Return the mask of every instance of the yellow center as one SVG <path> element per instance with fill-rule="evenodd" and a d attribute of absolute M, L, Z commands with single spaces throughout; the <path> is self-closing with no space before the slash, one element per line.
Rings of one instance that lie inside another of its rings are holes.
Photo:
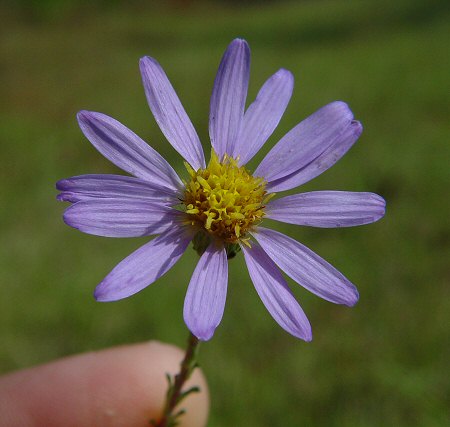
<path fill-rule="evenodd" d="M 196 171 L 186 164 L 191 180 L 187 183 L 183 201 L 188 215 L 188 220 L 191 225 L 201 227 L 211 235 L 227 243 L 246 242 L 245 235 L 255 223 L 259 222 L 264 215 L 264 206 L 270 197 L 265 190 L 266 183 L 263 178 L 255 178 L 243 167 L 239 167 L 235 159 L 225 155 L 222 161 L 219 160 L 214 150 L 207 168 Z"/>

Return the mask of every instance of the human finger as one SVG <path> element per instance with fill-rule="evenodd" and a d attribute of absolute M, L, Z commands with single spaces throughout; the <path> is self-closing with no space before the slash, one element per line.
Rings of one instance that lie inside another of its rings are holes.
<path fill-rule="evenodd" d="M 0 426 L 5 427 L 80 427 L 109 427 L 143 427 L 149 425 L 149 420 L 159 416 L 163 407 L 167 388 L 166 373 L 175 374 L 183 357 L 183 353 L 178 347 L 153 341 L 146 343 L 125 346 L 73 356 L 40 366 L 9 374 L 0 378 Z M 201 391 L 188 396 L 180 405 L 188 411 L 180 419 L 180 427 L 204 427 L 207 421 L 209 398 L 206 380 L 198 368 L 184 387 L 199 386 Z"/>

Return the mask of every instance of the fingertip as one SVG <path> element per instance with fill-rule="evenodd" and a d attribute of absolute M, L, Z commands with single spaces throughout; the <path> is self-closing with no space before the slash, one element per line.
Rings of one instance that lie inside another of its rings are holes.
<path fill-rule="evenodd" d="M 0 412 L 8 414 L 10 420 L 9 427 L 45 426 L 50 427 L 63 425 L 67 427 L 74 426 L 137 426 L 148 425 L 150 420 L 159 417 L 164 404 L 167 387 L 166 372 L 173 375 L 178 372 L 180 363 L 184 354 L 182 350 L 172 345 L 152 341 L 69 357 L 41 366 L 10 374 L 0 379 Z M 189 396 L 179 405 L 187 411 L 180 420 L 180 427 L 205 427 L 208 414 L 209 398 L 206 380 L 198 368 L 187 383 L 186 388 L 198 385 L 202 391 Z M 20 414 L 20 423 L 16 422 Z"/>

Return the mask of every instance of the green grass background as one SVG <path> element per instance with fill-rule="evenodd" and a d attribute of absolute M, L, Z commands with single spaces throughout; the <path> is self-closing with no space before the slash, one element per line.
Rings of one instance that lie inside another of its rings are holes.
<path fill-rule="evenodd" d="M 247 275 L 242 255 L 230 263 L 229 292 L 223 321 L 212 340 L 201 347 L 200 362 L 208 378 L 213 398 L 209 426 L 446 426 L 449 422 L 449 270 L 450 242 L 449 211 L 450 160 L 448 114 L 450 92 L 449 55 L 450 16 L 446 1 L 380 0 L 265 2 L 174 1 L 170 2 L 46 2 L 3 2 L 0 8 L 3 17 L 0 42 L 0 373 L 25 367 L 74 353 L 153 338 L 183 346 L 187 335 L 181 314 L 184 296 L 197 255 L 190 250 L 166 276 L 137 295 L 116 303 L 96 303 L 91 296 L 95 286 L 118 262 L 148 239 L 106 239 L 82 234 L 64 225 L 61 218 L 65 205 L 56 202 L 54 184 L 60 178 L 87 173 L 118 173 L 117 169 L 96 152 L 79 130 L 74 116 L 80 108 L 104 112 L 126 124 L 159 151 L 184 175 L 182 161 L 160 133 L 146 103 L 138 69 L 138 58 L 153 55 L 163 65 L 201 137 L 208 156 L 208 107 L 213 81 L 222 52 L 234 37 L 247 38 L 252 50 L 250 101 L 266 78 L 282 66 L 292 71 L 296 82 L 293 98 L 276 132 L 251 166 L 289 129 L 325 103 L 340 99 L 348 102 L 365 129 L 358 143 L 336 166 L 303 187 L 302 191 L 329 189 L 376 192 L 387 198 L 387 217 L 372 225 L 351 229 L 330 230 L 274 225 L 315 250 L 357 284 L 362 298 L 353 309 L 325 302 L 290 282 L 312 324 L 314 340 L 310 343 L 299 342 L 279 328 L 262 306 Z"/>

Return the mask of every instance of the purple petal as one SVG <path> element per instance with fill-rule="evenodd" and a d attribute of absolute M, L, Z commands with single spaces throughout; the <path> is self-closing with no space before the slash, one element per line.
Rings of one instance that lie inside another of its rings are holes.
<path fill-rule="evenodd" d="M 80 111 L 77 116 L 80 127 L 84 134 L 97 150 L 115 165 L 127 172 L 139 178 L 173 190 L 178 190 L 183 184 L 175 172 L 165 159 L 134 133 L 126 127 L 114 119 L 104 114 L 100 113 L 84 111 Z"/>
<path fill-rule="evenodd" d="M 245 113 L 240 133 L 236 143 L 235 151 L 239 158 L 239 165 L 245 165 L 255 155 L 272 134 L 282 117 L 288 104 L 292 94 L 294 81 L 292 74 L 287 70 L 281 69 L 267 80 L 259 92 L 255 100 L 249 107 Z"/>
<path fill-rule="evenodd" d="M 193 236 L 183 228 L 177 227 L 170 232 L 160 236 L 145 244 L 119 263 L 105 278 L 97 287 L 94 294 L 95 298 L 99 301 L 106 302 L 119 300 L 130 296 L 140 291 L 155 281 L 169 270 L 179 259 L 186 249 Z"/>
<path fill-rule="evenodd" d="M 198 136 L 177 95 L 160 64 L 154 59 L 150 57 L 143 57 L 140 61 L 140 68 L 144 87 L 148 103 L 153 114 L 161 130 L 169 142 L 192 167 L 196 170 L 201 168 L 205 168 L 205 162 L 203 150 Z"/>
<path fill-rule="evenodd" d="M 187 292 L 184 305 L 184 320 L 190 331 L 199 339 L 205 341 L 209 340 L 213 335 L 216 328 L 219 324 L 223 315 L 226 297 L 228 277 L 227 258 L 224 247 L 217 247 L 216 242 L 212 242 L 201 257 L 192 276 Z"/>
<path fill-rule="evenodd" d="M 267 189 L 273 192 L 289 190 L 307 182 L 319 175 L 332 166 L 347 152 L 358 139 L 362 132 L 362 125 L 357 121 L 352 121 L 344 130 L 344 131 L 335 138 L 330 146 L 310 163 L 294 172 L 280 179 L 275 180 L 267 184 Z"/>
<path fill-rule="evenodd" d="M 126 176 L 109 174 L 88 174 L 86 175 L 76 176 L 58 181 L 55 187 L 62 192 L 56 197 L 61 201 L 67 201 L 73 203 L 80 201 L 95 200 L 103 198 L 126 199 L 135 199 L 159 202 L 160 203 L 177 203 L 177 193 L 173 190 L 158 186 L 138 178 Z"/>
<path fill-rule="evenodd" d="M 238 135 L 244 114 L 245 104 L 247 94 L 249 77 L 250 57 L 250 50 L 245 40 L 235 39 L 228 47 L 224 54 L 215 79 L 213 91 L 210 104 L 210 110 L 209 131 L 212 145 L 220 159 L 225 153 L 233 157 L 240 153 L 235 153 L 235 141 Z"/>
<path fill-rule="evenodd" d="M 258 231 L 253 233 L 253 235 L 263 249 L 278 266 L 282 270 L 295 281 L 313 293 L 326 300 L 339 304 L 344 304 L 352 307 L 358 300 L 358 293 L 354 285 L 332 266 L 308 248 L 287 236 L 276 231 L 258 227 Z"/>
<path fill-rule="evenodd" d="M 258 294 L 269 312 L 275 320 L 281 327 L 294 336 L 307 341 L 311 341 L 312 337 L 311 327 L 309 322 L 301 307 L 296 300 L 279 270 L 273 262 L 257 243 L 253 242 L 251 249 L 241 244 L 245 258 L 249 273 Z"/>
<path fill-rule="evenodd" d="M 135 237 L 149 235 L 159 234 L 172 227 L 183 218 L 183 213 L 166 206 L 147 201 L 128 199 L 98 199 L 78 202 L 67 208 L 63 217 L 66 224 L 85 233 L 99 236 L 110 237 Z"/>
<path fill-rule="evenodd" d="M 293 224 L 325 228 L 346 227 L 368 224 L 379 220 L 385 213 L 385 200 L 375 193 L 361 192 L 329 191 L 318 191 L 316 192 L 303 193 L 284 197 L 280 199 L 269 202 L 266 209 L 267 218 Z"/>
<path fill-rule="evenodd" d="M 290 131 L 273 147 L 259 165 L 255 172 L 255 176 L 262 176 L 269 182 L 285 177 L 297 171 L 311 162 L 327 149 L 349 124 L 353 118 L 353 114 L 345 103 L 337 101 L 329 104 L 323 107 L 311 115 L 300 123 Z"/>

